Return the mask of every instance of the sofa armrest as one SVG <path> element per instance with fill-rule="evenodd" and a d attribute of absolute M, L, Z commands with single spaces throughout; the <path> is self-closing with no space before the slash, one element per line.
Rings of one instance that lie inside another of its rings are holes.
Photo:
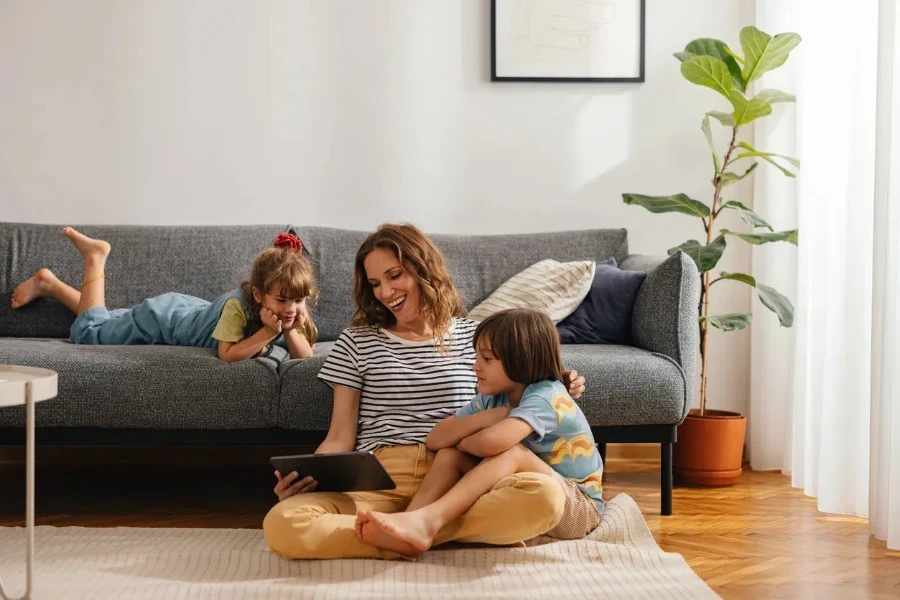
<path fill-rule="evenodd" d="M 632 316 L 632 332 L 633 342 L 636 347 L 668 356 L 682 368 L 685 378 L 687 397 L 685 416 L 691 405 L 699 331 L 698 314 L 700 287 L 700 277 L 697 267 L 691 258 L 679 251 L 667 257 L 631 255 L 621 262 L 620 268 L 633 271 L 643 271 L 648 274 L 637 294 Z"/>

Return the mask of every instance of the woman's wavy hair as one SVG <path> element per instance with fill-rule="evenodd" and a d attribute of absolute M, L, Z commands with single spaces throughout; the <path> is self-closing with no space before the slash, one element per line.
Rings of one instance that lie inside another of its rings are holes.
<path fill-rule="evenodd" d="M 253 287 L 266 294 L 278 286 L 283 297 L 292 299 L 303 298 L 313 301 L 318 297 L 319 291 L 316 285 L 312 267 L 308 260 L 302 255 L 302 251 L 290 245 L 269 247 L 255 259 L 249 279 L 242 283 L 241 287 L 248 304 L 251 322 L 256 329 L 262 327 L 260 316 L 261 303 L 256 301 L 253 294 Z M 318 340 L 318 330 L 311 317 L 309 317 L 304 328 L 304 332 L 311 346 Z"/>
<path fill-rule="evenodd" d="M 420 286 L 422 302 L 421 311 L 426 323 L 431 327 L 442 350 L 446 350 L 443 335 L 450 329 L 453 317 L 464 316 L 465 308 L 460 294 L 452 282 L 443 254 L 432 241 L 415 226 L 408 224 L 383 224 L 363 242 L 356 255 L 354 274 L 354 297 L 357 309 L 350 324 L 358 326 L 387 327 L 396 324 L 396 317 L 377 299 L 365 272 L 364 261 L 371 252 L 378 248 L 389 250 L 394 253 L 401 265 Z"/>

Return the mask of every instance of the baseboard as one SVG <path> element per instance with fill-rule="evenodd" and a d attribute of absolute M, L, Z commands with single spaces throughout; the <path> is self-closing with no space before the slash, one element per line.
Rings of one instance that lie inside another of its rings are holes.
<path fill-rule="evenodd" d="M 607 446 L 607 460 L 643 460 L 661 462 L 661 453 L 660 444 L 656 443 L 609 443 Z"/>

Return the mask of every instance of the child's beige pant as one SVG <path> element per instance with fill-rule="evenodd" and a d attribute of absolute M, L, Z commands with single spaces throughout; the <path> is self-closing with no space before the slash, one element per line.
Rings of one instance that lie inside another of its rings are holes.
<path fill-rule="evenodd" d="M 374 452 L 397 485 L 396 489 L 387 491 L 342 493 L 318 492 L 296 495 L 279 503 L 270 510 L 263 523 L 265 538 L 272 551 L 286 558 L 326 559 L 339 558 L 393 558 L 397 556 L 364 543 L 354 532 L 357 511 L 368 510 L 390 513 L 404 511 L 432 463 L 434 456 L 423 444 L 380 448 Z M 441 530 L 436 537 L 435 545 L 450 541 L 473 542 L 501 545 L 527 540 L 551 530 L 562 518 L 566 500 L 562 486 L 551 477 L 536 473 L 520 473 L 503 479 L 489 492 L 480 498 L 468 511 Z"/>

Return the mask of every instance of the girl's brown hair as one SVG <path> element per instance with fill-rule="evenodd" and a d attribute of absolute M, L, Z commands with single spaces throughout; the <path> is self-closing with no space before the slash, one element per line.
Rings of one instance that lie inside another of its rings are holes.
<path fill-rule="evenodd" d="M 422 302 L 421 311 L 426 322 L 432 329 L 442 348 L 444 347 L 443 336 L 449 330 L 453 317 L 464 315 L 464 307 L 460 294 L 452 282 L 443 254 L 431 240 L 412 224 L 383 224 L 375 232 L 368 236 L 359 249 L 355 261 L 354 284 L 354 299 L 358 308 L 350 324 L 377 327 L 387 327 L 396 323 L 396 317 L 377 299 L 365 271 L 364 261 L 369 254 L 377 248 L 389 250 L 394 253 L 401 265 L 420 286 Z"/>
<path fill-rule="evenodd" d="M 316 286 L 312 266 L 299 250 L 290 246 L 276 246 L 263 251 L 255 260 L 249 279 L 241 283 L 241 288 L 247 300 L 252 324 L 256 327 L 262 327 L 260 316 L 261 303 L 257 302 L 253 294 L 254 287 L 261 294 L 268 293 L 277 286 L 283 297 L 292 299 L 307 298 L 315 301 L 319 292 Z M 309 316 L 303 328 L 310 345 L 315 344 L 318 339 L 318 329 Z"/>
<path fill-rule="evenodd" d="M 546 380 L 554 380 L 566 383 L 565 373 L 562 363 L 559 335 L 553 321 L 545 314 L 535 310 L 518 308 L 501 311 L 488 317 L 477 326 L 473 336 L 473 346 L 477 352 L 482 338 L 488 342 L 491 354 L 500 361 L 508 378 L 517 383 L 528 385 Z"/>

